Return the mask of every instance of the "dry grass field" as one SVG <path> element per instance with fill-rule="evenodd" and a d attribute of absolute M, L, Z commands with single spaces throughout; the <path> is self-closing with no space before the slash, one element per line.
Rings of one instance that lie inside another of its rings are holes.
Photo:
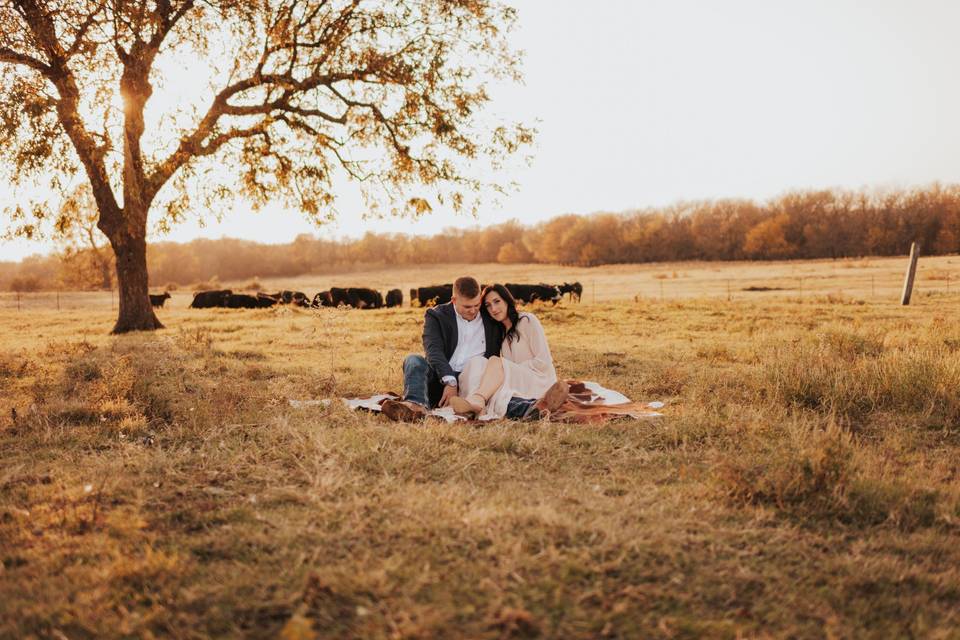
<path fill-rule="evenodd" d="M 722 265 L 660 265 L 587 270 L 489 266 L 354 274 L 261 284 L 313 291 L 334 284 L 392 287 L 448 281 L 465 269 L 483 280 L 581 280 L 586 287 L 582 305 L 537 306 L 562 376 L 596 380 L 637 400 L 664 400 L 664 417 L 657 421 L 620 420 L 601 427 L 505 422 L 475 427 L 437 423 L 401 425 L 339 405 L 295 409 L 287 400 L 361 395 L 399 388 L 402 356 L 420 350 L 421 310 L 189 310 L 184 289 L 160 313 L 167 329 L 145 335 L 107 336 L 115 318 L 107 304 L 74 309 L 0 309 L 0 637 L 567 638 L 959 638 L 960 617 L 960 282 L 947 292 L 950 274 L 960 280 L 960 257 L 921 260 L 920 293 L 909 308 L 896 304 L 904 260 Z M 741 291 L 746 286 L 781 286 L 785 290 L 763 293 Z M 803 290 L 789 290 L 791 279 L 804 275 Z"/>

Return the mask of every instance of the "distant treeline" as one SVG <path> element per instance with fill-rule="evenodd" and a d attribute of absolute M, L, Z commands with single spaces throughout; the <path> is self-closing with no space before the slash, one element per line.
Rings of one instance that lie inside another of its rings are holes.
<path fill-rule="evenodd" d="M 287 277 L 365 265 L 406 265 L 448 263 L 541 263 L 580 266 L 686 260 L 757 260 L 827 258 L 907 254 L 912 241 L 920 241 L 924 254 L 960 253 L 960 185 L 934 186 L 881 193 L 828 190 L 789 193 L 762 204 L 749 200 L 735 199 L 675 204 L 669 207 L 614 213 L 560 216 L 529 227 L 514 221 L 477 230 L 448 229 L 432 237 L 369 233 L 359 239 L 336 241 L 301 235 L 288 245 L 268 245 L 236 239 L 196 240 L 185 244 L 158 242 L 148 247 L 148 267 L 152 286 L 187 285 L 217 277 L 222 281 L 261 277 Z M 60 257 L 29 258 L 20 263 L 0 263 L 0 289 L 20 288 L 93 287 L 102 284 L 102 275 L 83 251 L 65 261 Z"/>

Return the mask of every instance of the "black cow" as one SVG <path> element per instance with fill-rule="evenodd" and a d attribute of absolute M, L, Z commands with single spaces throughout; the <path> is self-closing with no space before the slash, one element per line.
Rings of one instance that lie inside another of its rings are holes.
<path fill-rule="evenodd" d="M 287 290 L 283 290 L 278 294 L 278 298 L 285 304 L 294 304 L 298 306 L 305 307 L 311 306 L 309 300 L 303 292 Z"/>
<path fill-rule="evenodd" d="M 583 288 L 580 282 L 568 283 L 565 282 L 557 287 L 561 295 L 569 294 L 569 298 L 572 302 L 576 298 L 576 302 L 580 302 L 582 294 Z"/>
<path fill-rule="evenodd" d="M 507 283 L 504 286 L 508 289 L 517 302 L 530 303 L 537 301 L 550 302 L 555 304 L 562 298 L 557 286 L 540 283 L 535 285 Z"/>
<path fill-rule="evenodd" d="M 383 295 L 378 291 L 367 288 L 348 288 L 332 287 L 327 291 L 320 292 L 313 298 L 312 307 L 332 307 L 347 306 L 359 309 L 368 308 L 379 308 L 384 306 Z"/>
<path fill-rule="evenodd" d="M 334 306 L 331 293 L 329 290 L 323 291 L 317 293 L 312 300 L 311 307 L 315 308 L 324 307 L 330 307 Z"/>
<path fill-rule="evenodd" d="M 294 304 L 303 307 L 310 307 L 311 303 L 308 297 L 303 292 L 287 290 L 283 290 L 272 294 L 261 294 L 276 299 L 277 302 L 281 304 Z"/>
<path fill-rule="evenodd" d="M 452 301 L 453 284 L 445 284 L 427 287 L 421 287 L 411 291 L 411 306 L 415 296 L 421 306 L 428 306 L 438 304 L 442 304 Z"/>
<path fill-rule="evenodd" d="M 261 308 L 266 308 L 274 306 L 279 304 L 280 300 L 277 296 L 260 292 L 255 295 Z"/>
<path fill-rule="evenodd" d="M 150 299 L 151 305 L 154 307 L 163 307 L 166 300 L 171 297 L 168 291 L 163 293 L 159 295 L 152 294 L 148 294 Z"/>
<path fill-rule="evenodd" d="M 209 290 L 196 292 L 190 305 L 190 308 L 204 308 L 225 307 L 227 298 L 232 294 L 232 290 Z"/>
<path fill-rule="evenodd" d="M 227 308 L 237 309 L 242 308 L 247 309 L 260 308 L 262 304 L 257 296 L 245 294 L 231 294 L 226 297 L 225 304 Z"/>
<path fill-rule="evenodd" d="M 539 283 L 536 290 L 537 299 L 544 302 L 548 301 L 555 305 L 563 298 L 558 286 L 541 283 Z"/>
<path fill-rule="evenodd" d="M 506 283 L 505 286 L 514 298 L 517 303 L 530 303 L 533 299 L 533 285 L 528 285 L 512 283 Z"/>
<path fill-rule="evenodd" d="M 291 301 L 294 305 L 302 307 L 310 307 L 310 301 L 306 295 L 302 292 L 293 292 Z"/>
<path fill-rule="evenodd" d="M 383 296 L 379 291 L 368 288 L 347 288 L 350 306 L 360 309 L 369 308 L 381 308 L 384 304 Z"/>
<path fill-rule="evenodd" d="M 386 305 L 385 306 L 389 308 L 398 306 L 402 306 L 403 302 L 403 295 L 401 289 L 392 289 L 387 292 L 385 301 Z"/>
<path fill-rule="evenodd" d="M 331 306 L 352 306 L 350 298 L 349 289 L 337 287 L 332 287 L 329 291 L 331 299 Z"/>

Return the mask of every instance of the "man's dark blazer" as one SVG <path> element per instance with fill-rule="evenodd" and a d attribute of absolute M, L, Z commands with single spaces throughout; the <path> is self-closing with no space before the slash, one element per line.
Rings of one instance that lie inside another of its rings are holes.
<path fill-rule="evenodd" d="M 443 393 L 442 377 L 449 375 L 459 375 L 451 368 L 449 361 L 458 345 L 458 329 L 455 310 L 452 302 L 429 308 L 425 314 L 423 336 L 423 342 L 426 358 L 430 366 L 430 372 L 428 378 L 428 399 L 431 406 L 437 406 Z M 486 349 L 484 354 L 487 358 L 500 354 L 503 338 L 503 325 L 493 319 L 485 313 L 481 313 L 484 329 Z"/>

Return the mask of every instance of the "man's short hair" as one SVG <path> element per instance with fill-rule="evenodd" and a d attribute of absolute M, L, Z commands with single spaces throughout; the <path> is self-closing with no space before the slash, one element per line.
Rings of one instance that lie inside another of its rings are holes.
<path fill-rule="evenodd" d="M 480 295 L 480 288 L 479 284 L 475 278 L 466 276 L 457 279 L 454 284 L 454 292 L 459 296 L 468 299 L 473 299 Z"/>

